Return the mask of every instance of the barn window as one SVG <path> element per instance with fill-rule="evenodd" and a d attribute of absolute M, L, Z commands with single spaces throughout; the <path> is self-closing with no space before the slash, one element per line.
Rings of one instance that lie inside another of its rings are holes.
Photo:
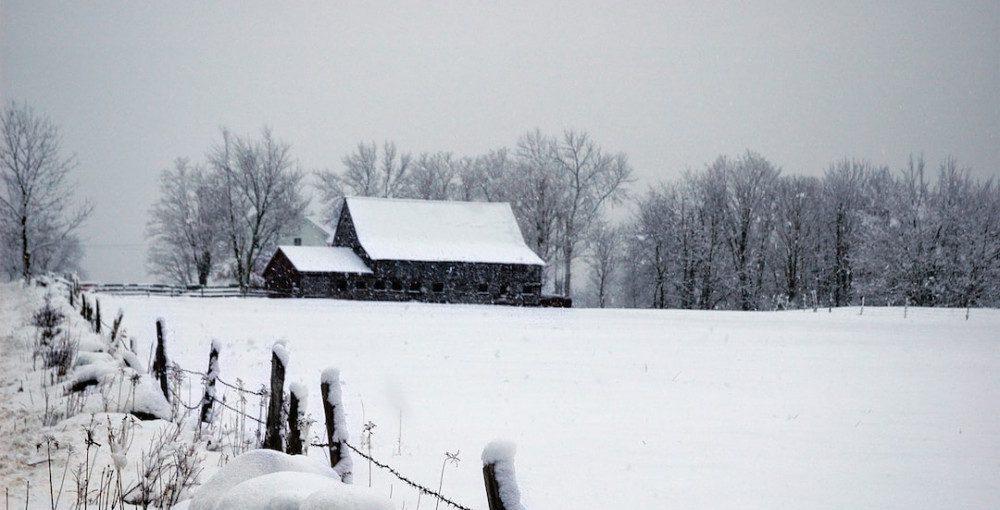
<path fill-rule="evenodd" d="M 302 238 L 296 237 L 298 238 L 294 238 L 293 243 L 296 246 L 301 246 L 302 244 Z"/>
<path fill-rule="evenodd" d="M 443 292 L 444 290 L 444 284 L 441 282 L 434 282 L 432 286 L 432 288 L 433 292 L 438 293 Z"/>
<path fill-rule="evenodd" d="M 385 281 L 381 279 L 379 279 L 374 282 L 373 287 L 374 290 L 385 290 L 386 286 Z"/>
<path fill-rule="evenodd" d="M 479 283 L 477 288 L 478 292 L 483 293 L 484 293 L 488 292 L 489 288 L 488 283 Z"/>
<path fill-rule="evenodd" d="M 420 282 L 416 280 L 413 280 L 410 284 L 410 292 L 420 292 Z"/>
<path fill-rule="evenodd" d="M 401 281 L 397 278 L 392 280 L 392 290 L 397 291 L 401 291 L 403 290 L 403 286 Z"/>

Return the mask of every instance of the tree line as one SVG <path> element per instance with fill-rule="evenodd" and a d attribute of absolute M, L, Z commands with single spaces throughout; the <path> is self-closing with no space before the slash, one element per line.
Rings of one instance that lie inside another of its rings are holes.
<path fill-rule="evenodd" d="M 613 290 L 596 290 L 598 301 L 612 299 L 617 305 L 637 307 L 758 310 L 831 305 L 872 304 L 936 306 L 995 306 L 1000 303 L 1000 193 L 993 179 L 980 180 L 950 157 L 931 170 L 922 157 L 914 157 L 898 172 L 861 160 L 845 159 L 831 164 L 820 178 L 784 174 L 762 155 L 749 151 L 736 158 L 721 156 L 700 171 L 689 171 L 677 180 L 656 184 L 635 200 L 635 212 L 629 223 L 594 234 L 591 262 L 596 280 L 614 282 Z"/>
<path fill-rule="evenodd" d="M 546 291 L 566 295 L 591 306 L 753 310 L 862 303 L 935 306 L 997 306 L 1000 302 L 1000 190 L 993 178 L 979 179 L 951 157 L 931 167 L 920 157 L 914 157 L 900 170 L 853 158 L 834 162 L 818 177 L 787 174 L 761 154 L 749 151 L 735 157 L 721 156 L 700 168 L 638 188 L 626 153 L 606 149 L 585 132 L 567 131 L 555 136 L 533 129 L 507 145 L 480 154 L 459 156 L 447 151 L 409 153 L 392 142 L 361 142 L 333 168 L 309 173 L 300 167 L 289 144 L 265 129 L 255 135 L 235 135 L 224 128 L 199 163 L 182 157 L 160 175 L 160 197 L 150 209 L 148 267 L 161 279 L 182 284 L 207 284 L 212 278 L 233 281 L 245 288 L 261 284 L 259 274 L 281 236 L 296 231 L 315 196 L 328 224 L 335 222 L 344 196 L 510 202 L 527 244 L 547 263 L 544 274 Z M 72 206 L 74 158 L 62 155 L 58 130 L 50 120 L 25 105 L 8 103 L 0 116 L 0 238 L 3 242 L 0 260 L 9 279 L 47 272 L 78 270 L 82 250 L 77 231 L 92 209 L 88 203 Z"/>

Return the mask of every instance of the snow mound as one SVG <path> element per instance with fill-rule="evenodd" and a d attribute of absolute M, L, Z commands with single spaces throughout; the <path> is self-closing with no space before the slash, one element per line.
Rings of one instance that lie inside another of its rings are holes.
<path fill-rule="evenodd" d="M 120 366 L 113 362 L 96 362 L 75 368 L 69 380 L 69 385 L 70 391 L 79 391 L 89 386 L 98 384 L 104 380 L 114 376 L 119 371 Z"/>
<path fill-rule="evenodd" d="M 296 510 L 312 494 L 333 484 L 342 485 L 339 479 L 316 474 L 293 471 L 280 471 L 259 476 L 243 481 L 225 492 L 214 507 L 215 510 Z"/>
<path fill-rule="evenodd" d="M 93 334 L 95 335 L 90 335 L 86 338 L 81 338 L 78 343 L 78 352 L 106 352 L 110 349 L 108 345 L 99 335 Z"/>
<path fill-rule="evenodd" d="M 389 510 L 393 508 L 390 502 L 367 487 L 345 484 L 334 487 L 329 487 L 314 492 L 299 506 L 299 510 Z"/>
<path fill-rule="evenodd" d="M 315 475 L 330 483 L 340 483 L 340 475 L 333 469 L 317 461 L 301 455 L 288 455 L 281 452 L 260 449 L 247 452 L 235 458 L 219 470 L 196 491 L 192 499 L 190 510 L 212 510 L 228 508 L 244 508 L 222 506 L 223 501 L 231 491 L 245 482 L 273 473 L 286 472 L 293 472 L 300 477 L 304 474 Z M 264 480 L 263 484 L 271 484 L 272 480 Z M 251 487 L 242 487 L 241 490 L 246 490 Z"/>
<path fill-rule="evenodd" d="M 142 375 L 135 388 L 135 394 L 130 411 L 139 416 L 146 415 L 165 420 L 170 420 L 172 415 L 172 410 L 170 405 L 164 397 L 158 382 L 154 378 L 144 375 Z"/>
<path fill-rule="evenodd" d="M 102 363 L 113 363 L 114 361 L 112 356 L 106 353 L 102 352 L 82 351 L 77 354 L 74 364 L 77 367 Z"/>

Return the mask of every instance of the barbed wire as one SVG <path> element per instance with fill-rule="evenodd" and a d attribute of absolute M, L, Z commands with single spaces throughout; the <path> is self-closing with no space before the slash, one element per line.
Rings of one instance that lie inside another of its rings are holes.
<path fill-rule="evenodd" d="M 342 441 L 341 443 L 363 458 L 371 462 L 378 467 L 387 471 L 401 481 L 422 492 L 438 499 L 442 502 L 460 510 L 472 510 L 471 508 L 460 504 L 429 488 L 413 481 L 391 466 L 370 456 L 346 441 Z M 310 443 L 310 446 L 328 448 L 330 443 Z"/>
<path fill-rule="evenodd" d="M 260 397 L 264 397 L 268 395 L 268 391 L 253 391 L 239 385 L 235 385 L 227 382 L 220 377 L 216 376 L 215 381 L 235 391 Z M 183 368 L 175 363 L 174 366 L 176 370 L 189 374 L 205 378 L 209 377 L 206 373 Z"/>
<path fill-rule="evenodd" d="M 374 458 L 346 441 L 342 441 L 342 444 L 361 457 L 369 461 L 376 466 L 388 472 L 399 480 L 423 493 L 436 498 L 443 503 L 459 510 L 474 510 L 448 498 L 442 494 L 414 481 L 391 466 Z M 235 391 L 245 394 L 254 395 L 260 397 L 266 397 L 269 393 L 262 386 L 262 391 L 255 391 L 246 389 L 240 385 L 235 385 L 227 382 L 216 376 L 215 381 Z M 219 399 L 213 395 L 208 396 L 212 401 L 244 418 L 248 419 L 261 425 L 267 424 L 263 421 L 229 405 L 223 400 Z M 203 404 L 205 400 L 193 405 L 188 405 L 184 400 L 173 388 L 168 386 L 168 390 L 178 404 L 191 411 L 198 410 Z M 208 380 L 208 373 L 183 368 L 174 362 L 169 369 L 179 372 L 200 377 L 204 380 Z M 310 446 L 315 447 L 329 448 L 330 443 L 310 443 Z M 101 320 L 102 325 L 110 330 L 114 327 Z"/>

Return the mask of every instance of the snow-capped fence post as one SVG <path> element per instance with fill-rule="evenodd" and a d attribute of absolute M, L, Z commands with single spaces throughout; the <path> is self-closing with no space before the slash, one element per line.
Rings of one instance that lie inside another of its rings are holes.
<path fill-rule="evenodd" d="M 167 369 L 168 364 L 167 360 L 165 344 L 165 336 L 164 319 L 161 318 L 156 320 L 156 332 L 157 340 L 152 368 L 153 374 L 159 381 L 161 390 L 167 402 L 171 402 L 169 391 Z"/>
<path fill-rule="evenodd" d="M 328 368 L 323 371 L 321 378 L 321 394 L 326 424 L 327 440 L 329 450 L 330 464 L 340 475 L 343 483 L 352 483 L 351 459 L 343 443 L 347 437 L 346 422 L 344 415 L 340 385 L 339 370 L 332 368 Z"/>
<path fill-rule="evenodd" d="M 502 441 L 493 441 L 486 446 L 482 452 L 483 472 L 489 510 L 525 510 L 520 501 L 520 494 L 516 483 L 513 460 L 516 449 L 513 443 Z"/>
<path fill-rule="evenodd" d="M 207 424 L 211 423 L 213 415 L 213 407 L 215 399 L 215 387 L 219 372 L 218 360 L 220 348 L 219 342 L 214 338 L 211 343 L 208 367 L 205 379 L 205 387 L 200 414 L 199 427 L 202 423 Z"/>
<path fill-rule="evenodd" d="M 305 452 L 303 437 L 308 437 L 308 425 L 306 417 L 307 399 L 307 390 L 305 386 L 293 382 L 290 386 L 290 395 L 288 417 L 288 426 L 289 434 L 286 444 L 286 453 L 293 455 L 302 454 Z"/>
<path fill-rule="evenodd" d="M 283 451 L 282 438 L 281 416 L 284 403 L 284 382 L 288 359 L 288 352 L 286 346 L 280 342 L 275 343 L 272 349 L 270 384 L 270 397 L 265 426 L 265 435 L 262 448 L 279 451 Z"/>

